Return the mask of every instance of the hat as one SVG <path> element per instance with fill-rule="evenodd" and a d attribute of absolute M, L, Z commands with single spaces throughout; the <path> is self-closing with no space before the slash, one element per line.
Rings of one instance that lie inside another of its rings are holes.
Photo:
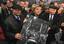
<path fill-rule="evenodd" d="M 55 5 L 50 5 L 49 8 L 56 9 L 58 9 L 58 7 L 53 6 Z"/>
<path fill-rule="evenodd" d="M 16 4 L 13 4 L 12 8 L 15 9 L 22 10 L 22 7 Z"/>

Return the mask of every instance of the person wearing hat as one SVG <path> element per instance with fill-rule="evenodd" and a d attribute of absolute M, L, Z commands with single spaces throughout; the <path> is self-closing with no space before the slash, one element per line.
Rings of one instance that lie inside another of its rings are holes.
<path fill-rule="evenodd" d="M 22 28 L 24 17 L 25 19 L 24 15 L 22 15 L 21 11 L 21 7 L 19 5 L 15 4 L 12 8 L 12 15 L 9 16 L 5 21 L 5 26 L 6 24 L 5 28 L 6 30 L 5 31 L 8 43 L 11 44 L 16 44 L 17 40 L 18 40 L 22 39 L 22 35 L 20 33 Z"/>
<path fill-rule="evenodd" d="M 56 13 L 57 9 L 58 8 L 53 5 L 50 5 L 48 9 L 48 12 L 45 12 L 44 15 L 40 16 L 43 17 L 41 18 L 47 21 L 49 21 L 50 25 L 50 28 L 48 32 L 48 36 L 47 39 L 46 44 L 52 44 L 52 42 L 55 44 L 55 33 L 59 32 L 58 31 L 58 26 L 57 25 L 58 19 L 58 15 Z"/>

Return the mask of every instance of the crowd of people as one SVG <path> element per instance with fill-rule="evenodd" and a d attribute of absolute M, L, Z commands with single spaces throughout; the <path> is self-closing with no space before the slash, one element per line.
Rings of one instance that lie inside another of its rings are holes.
<path fill-rule="evenodd" d="M 64 44 L 64 2 L 59 2 L 57 1 L 46 4 L 45 2 L 41 0 L 38 4 L 34 3 L 30 4 L 29 1 L 20 1 L 14 2 L 14 0 L 8 0 L 4 2 L 0 2 L 0 44 L 20 44 L 16 42 L 19 41 L 17 40 L 23 39 L 23 35 L 20 33 L 22 29 L 23 24 L 27 23 L 26 22 L 26 20 L 24 20 L 33 16 L 37 16 L 39 18 L 44 20 L 48 22 L 50 22 L 51 26 L 50 24 L 48 31 L 48 36 L 46 42 L 46 44 Z M 21 43 L 22 44 L 23 44 L 22 40 Z"/>

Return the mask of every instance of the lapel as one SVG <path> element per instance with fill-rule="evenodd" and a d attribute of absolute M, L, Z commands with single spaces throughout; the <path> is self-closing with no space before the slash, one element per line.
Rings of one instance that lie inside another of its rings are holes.
<path fill-rule="evenodd" d="M 12 21 L 15 25 L 20 26 L 21 24 L 21 28 L 22 27 L 25 16 L 24 15 L 20 15 L 20 21 L 18 21 L 13 15 L 13 20 Z"/>
<path fill-rule="evenodd" d="M 23 24 L 23 20 L 24 22 L 25 16 L 24 15 L 20 15 L 20 20 L 22 26 Z"/>
<path fill-rule="evenodd" d="M 12 29 L 15 30 L 21 29 L 21 25 L 19 25 L 17 21 L 13 15 L 12 15 L 7 18 L 7 23 L 10 27 L 11 26 Z"/>
<path fill-rule="evenodd" d="M 46 13 L 46 18 L 48 22 L 49 20 L 49 12 L 47 15 Z"/>
<path fill-rule="evenodd" d="M 57 14 L 54 14 L 53 20 L 55 20 L 53 21 L 57 20 Z"/>
<path fill-rule="evenodd" d="M 54 13 L 53 20 L 56 20 L 57 15 L 55 14 Z M 49 21 L 49 15 L 47 16 L 48 18 Z"/>
<path fill-rule="evenodd" d="M 19 26 L 19 22 L 13 15 L 13 20 L 11 21 L 15 24 L 13 25 Z"/>

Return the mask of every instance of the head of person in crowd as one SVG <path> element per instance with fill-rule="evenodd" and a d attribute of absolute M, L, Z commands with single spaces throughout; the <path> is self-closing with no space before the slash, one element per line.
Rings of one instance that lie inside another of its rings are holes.
<path fill-rule="evenodd" d="M 49 13 L 49 8 L 45 8 L 44 12 L 47 13 Z"/>
<path fill-rule="evenodd" d="M 64 9 L 60 7 L 58 10 L 58 14 L 61 14 L 59 15 L 63 14 Z"/>
<path fill-rule="evenodd" d="M 19 5 L 15 4 L 14 4 L 12 8 L 12 11 L 13 15 L 17 15 L 15 16 L 21 15 L 21 11 L 22 9 Z"/>
<path fill-rule="evenodd" d="M 60 7 L 63 7 L 64 9 L 64 3 L 63 1 L 60 5 Z"/>
<path fill-rule="evenodd" d="M 32 5 L 32 10 L 35 15 L 35 16 L 39 16 L 40 15 L 42 11 L 42 7 L 39 5 L 36 4 Z"/>
<path fill-rule="evenodd" d="M 7 7 L 12 7 L 13 5 L 13 0 L 7 0 L 6 3 L 7 3 Z"/>
<path fill-rule="evenodd" d="M 57 1 L 55 1 L 54 4 L 55 7 L 59 7 L 59 2 Z"/>
<path fill-rule="evenodd" d="M 58 8 L 53 5 L 50 5 L 49 8 L 49 14 L 53 14 L 51 15 L 55 14 L 58 9 Z"/>
<path fill-rule="evenodd" d="M 29 12 L 29 8 L 30 10 L 29 6 L 29 2 L 27 1 L 21 1 L 16 3 L 18 4 L 18 5 L 22 7 L 23 11 Z"/>
<path fill-rule="evenodd" d="M 7 4 L 6 2 L 1 2 L 1 7 L 2 9 L 6 9 L 7 7 L 6 3 Z"/>
<path fill-rule="evenodd" d="M 53 6 L 54 4 L 54 2 L 50 2 L 49 6 L 50 5 Z"/>
<path fill-rule="evenodd" d="M 40 0 L 39 4 L 42 6 L 44 5 L 44 0 Z"/>
<path fill-rule="evenodd" d="M 22 7 L 28 7 L 29 6 L 29 2 L 27 1 L 20 1 L 18 4 Z"/>

